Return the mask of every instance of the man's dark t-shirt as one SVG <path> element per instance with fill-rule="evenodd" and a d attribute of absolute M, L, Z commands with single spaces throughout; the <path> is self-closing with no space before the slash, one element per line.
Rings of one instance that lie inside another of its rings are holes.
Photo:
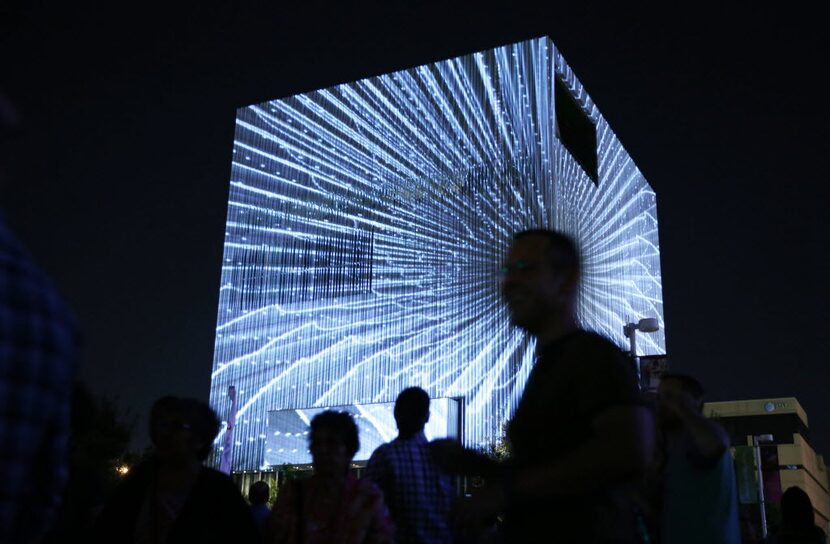
<path fill-rule="evenodd" d="M 593 437 L 593 423 L 596 417 L 613 406 L 639 404 L 640 400 L 633 366 L 629 358 L 613 343 L 598 335 L 580 329 L 538 350 L 538 358 L 530 374 L 521 400 L 507 429 L 515 469 L 554 464 L 560 458 L 582 446 Z M 511 541 L 614 542 L 635 542 L 636 528 L 633 503 L 624 489 L 610 487 L 589 496 L 518 502 L 508 508 L 505 528 Z"/>

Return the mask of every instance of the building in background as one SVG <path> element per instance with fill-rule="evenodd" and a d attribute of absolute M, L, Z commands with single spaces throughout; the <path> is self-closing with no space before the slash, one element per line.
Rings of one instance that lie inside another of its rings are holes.
<path fill-rule="evenodd" d="M 519 399 L 534 359 L 534 341 L 511 325 L 499 295 L 499 267 L 514 232 L 528 228 L 553 227 L 576 238 L 585 266 L 578 313 L 582 326 L 606 335 L 626 349 L 623 325 L 648 316 L 659 319 L 660 331 L 639 337 L 638 355 L 665 354 L 661 273 L 655 194 L 551 40 L 540 38 L 242 108 L 237 111 L 211 388 L 211 404 L 223 415 L 230 413 L 229 386 L 234 386 L 238 399 L 231 446 L 232 471 L 260 471 L 279 464 L 309 462 L 305 436 L 313 413 L 331 407 L 355 413 L 364 447 L 356 462 L 396 434 L 390 406 L 404 387 L 421 386 L 434 399 L 429 436 L 458 435 L 466 445 L 483 447 L 498 440 Z M 219 434 L 216 453 L 225 446 Z"/>
<path fill-rule="evenodd" d="M 795 397 L 705 403 L 704 414 L 719 421 L 729 433 L 733 446 L 739 490 L 739 500 L 743 512 L 750 516 L 755 525 L 760 527 L 760 510 L 758 506 L 757 472 L 752 436 L 772 435 L 772 442 L 761 442 L 760 447 L 765 499 L 768 503 L 769 524 L 772 529 L 777 522 L 778 508 L 783 491 L 793 486 L 800 487 L 808 494 L 814 507 L 816 523 L 830 535 L 830 478 L 823 457 L 815 452 L 811 445 L 807 415 Z"/>

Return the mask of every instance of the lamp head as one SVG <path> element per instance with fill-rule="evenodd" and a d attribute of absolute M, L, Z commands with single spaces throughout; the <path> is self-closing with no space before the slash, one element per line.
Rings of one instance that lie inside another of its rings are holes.
<path fill-rule="evenodd" d="M 657 318 L 645 318 L 640 320 L 636 326 L 636 328 L 642 332 L 650 333 L 651 332 L 655 332 L 659 330 L 659 323 Z"/>

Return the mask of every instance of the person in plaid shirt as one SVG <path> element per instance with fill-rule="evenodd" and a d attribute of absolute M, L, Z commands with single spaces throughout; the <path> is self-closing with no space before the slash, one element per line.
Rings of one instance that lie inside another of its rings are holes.
<path fill-rule="evenodd" d="M 454 541 L 450 524 L 450 511 L 454 497 L 452 477 L 434 465 L 424 432 L 424 427 L 429 418 L 429 396 L 422 388 L 410 387 L 401 392 L 396 400 L 394 414 L 400 435 L 394 440 L 377 448 L 369 460 L 364 477 L 376 483 L 384 493 L 384 498 L 397 529 L 397 540 L 398 544 L 421 543 L 448 543 Z"/>
<path fill-rule="evenodd" d="M 15 543 L 35 542 L 40 539 L 54 521 L 68 473 L 67 451 L 72 387 L 76 372 L 78 336 L 75 321 L 44 274 L 35 266 L 0 218 L 0 445 L 0 542 Z"/>

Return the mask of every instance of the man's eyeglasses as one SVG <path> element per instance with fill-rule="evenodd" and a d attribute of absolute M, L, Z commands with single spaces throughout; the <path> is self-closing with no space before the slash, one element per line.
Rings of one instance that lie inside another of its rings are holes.
<path fill-rule="evenodd" d="M 530 271 L 536 269 L 541 264 L 536 261 L 527 261 L 519 260 L 513 263 L 503 264 L 498 271 L 501 276 L 506 276 L 512 273 L 518 272 L 519 273 Z"/>
<path fill-rule="evenodd" d="M 156 423 L 155 427 L 158 431 L 165 432 L 169 431 L 190 430 L 193 428 L 189 423 L 185 422 L 173 421 L 162 421 Z"/>

